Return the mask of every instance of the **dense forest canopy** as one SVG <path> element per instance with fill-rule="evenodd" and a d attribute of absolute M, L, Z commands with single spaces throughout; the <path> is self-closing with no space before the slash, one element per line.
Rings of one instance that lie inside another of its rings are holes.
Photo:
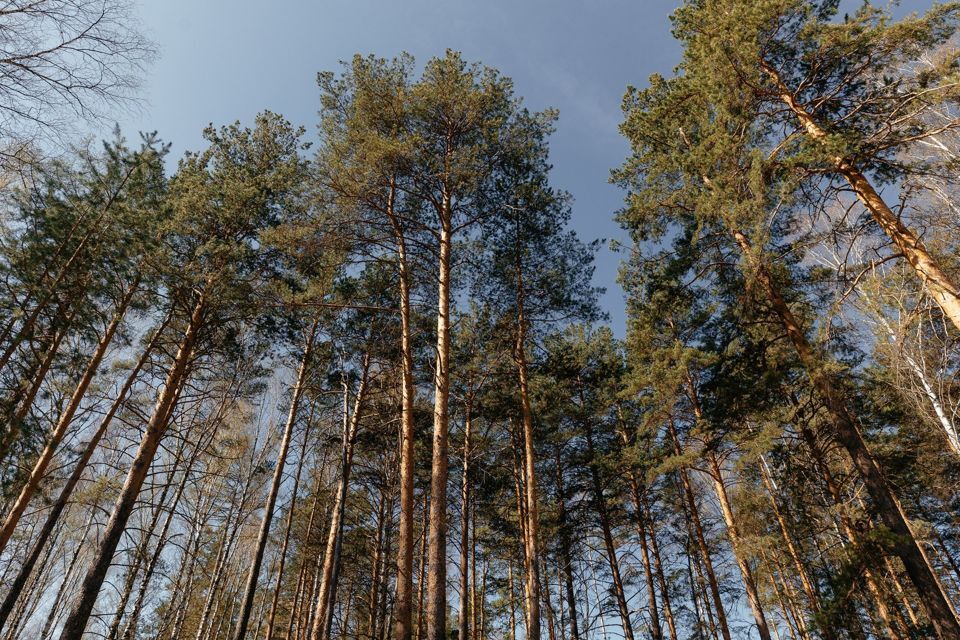
<path fill-rule="evenodd" d="M 0 4 L 0 460 L 0 638 L 144 640 L 667 640 L 960 639 L 960 47 L 960 2 L 901 18 L 870 2 L 844 14 L 836 0 L 686 0 L 671 15 L 683 60 L 671 75 L 624 79 L 622 134 L 631 151 L 610 176 L 626 197 L 615 217 L 631 241 L 621 249 L 628 331 L 622 339 L 609 327 L 593 272 L 599 244 L 572 230 L 572 196 L 553 180 L 549 145 L 559 113 L 529 109 L 508 75 L 450 50 L 428 60 L 360 55 L 318 75 L 317 140 L 276 112 L 204 129 L 204 145 L 174 161 L 162 133 L 115 134 L 94 148 L 74 144 L 77 120 L 98 120 L 131 99 L 154 50 L 120 0 L 11 0 Z"/>

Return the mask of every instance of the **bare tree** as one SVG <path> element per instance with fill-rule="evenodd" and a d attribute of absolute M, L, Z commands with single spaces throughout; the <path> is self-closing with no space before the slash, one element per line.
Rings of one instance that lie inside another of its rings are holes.
<path fill-rule="evenodd" d="M 125 0 L 3 0 L 0 4 L 0 157 L 0 169 L 8 171 L 29 162 L 37 147 L 50 143 L 60 143 L 74 133 L 77 122 L 97 122 L 108 116 L 108 108 L 130 105 L 146 65 L 155 55 L 155 46 L 139 32 L 130 4 Z"/>

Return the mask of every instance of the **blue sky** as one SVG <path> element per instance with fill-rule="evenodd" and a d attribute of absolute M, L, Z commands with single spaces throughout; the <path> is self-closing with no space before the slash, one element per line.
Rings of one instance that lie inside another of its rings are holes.
<path fill-rule="evenodd" d="M 643 84 L 651 72 L 667 72 L 679 61 L 679 49 L 670 37 L 668 16 L 676 2 L 664 0 L 604 0 L 556 2 L 545 0 L 489 0 L 484 2 L 408 0 L 277 0 L 267 3 L 257 0 L 142 0 L 137 8 L 144 30 L 160 47 L 160 57 L 151 67 L 144 87 L 142 108 L 121 120 L 122 129 L 133 139 L 137 130 L 155 130 L 173 144 L 172 157 L 203 146 L 200 133 L 208 123 L 249 122 L 258 111 L 271 108 L 314 133 L 319 99 L 315 81 L 317 71 L 338 69 L 338 62 L 359 53 L 390 57 L 407 50 L 420 63 L 451 48 L 462 51 L 466 59 L 493 66 L 514 79 L 516 91 L 532 110 L 555 106 L 561 112 L 557 131 L 551 141 L 554 185 L 574 194 L 574 226 L 585 240 L 622 236 L 612 217 L 622 201 L 622 191 L 607 183 L 609 171 L 623 160 L 629 148 L 618 133 L 621 98 L 628 83 Z M 623 332 L 623 295 L 615 281 L 619 258 L 605 247 L 598 258 L 596 284 L 609 290 L 602 301 L 618 334 Z"/>
<path fill-rule="evenodd" d="M 262 109 L 274 110 L 314 133 L 319 99 L 315 81 L 317 71 L 334 69 L 357 53 L 390 57 L 407 50 L 421 62 L 450 48 L 462 51 L 467 60 L 482 62 L 513 78 L 517 92 L 531 109 L 558 107 L 561 119 L 551 143 L 554 185 L 574 194 L 574 226 L 584 240 L 623 238 L 612 217 L 623 201 L 622 191 L 607 182 L 610 170 L 621 163 L 629 149 L 617 130 L 621 117 L 620 102 L 627 84 L 643 85 L 651 72 L 669 73 L 679 60 L 681 51 L 670 35 L 669 15 L 678 0 L 314 0 L 139 0 L 137 8 L 145 33 L 159 45 L 161 55 L 145 79 L 143 107 L 119 121 L 130 139 L 139 130 L 155 130 L 173 145 L 172 158 L 202 147 L 201 131 L 208 123 L 248 122 Z M 602 301 L 617 335 L 624 335 L 623 293 L 616 283 L 619 257 L 605 247 L 597 259 L 596 285 L 608 288 Z M 897 13 L 928 7 L 927 1 L 906 0 Z"/>

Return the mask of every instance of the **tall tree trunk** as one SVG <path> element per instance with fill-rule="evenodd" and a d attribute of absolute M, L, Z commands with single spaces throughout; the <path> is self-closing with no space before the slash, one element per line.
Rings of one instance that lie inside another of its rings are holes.
<path fill-rule="evenodd" d="M 461 493 L 460 584 L 459 631 L 459 640 L 470 640 L 470 608 L 468 592 L 470 588 L 470 569 L 469 565 L 470 557 L 470 519 L 471 497 L 470 458 L 472 454 L 471 448 L 472 412 L 471 402 L 468 400 L 465 407 L 463 446 L 463 463 Z"/>
<path fill-rule="evenodd" d="M 613 583 L 612 587 L 617 604 L 625 640 L 634 640 L 633 632 L 629 609 L 624 591 L 622 579 L 612 533 L 610 519 L 597 457 L 594 445 L 592 428 L 586 421 L 583 426 L 586 440 L 593 494 L 593 503 L 600 523 L 602 536 Z"/>
<path fill-rule="evenodd" d="M 198 332 L 203 322 L 206 306 L 206 297 L 202 291 L 193 308 L 190 318 L 144 434 L 103 535 L 94 559 L 83 581 L 81 588 L 61 633 L 60 640 L 81 640 L 107 572 L 161 440 L 166 431 L 179 392 L 193 354 Z"/>
<path fill-rule="evenodd" d="M 761 640 L 770 640 L 770 633 L 754 577 L 743 548 L 739 531 L 726 488 L 721 467 L 714 451 L 709 451 L 706 456 L 710 467 L 710 475 L 726 527 L 734 557 L 740 571 L 746 594 Z M 703 418 L 697 387 L 691 373 L 687 369 L 685 378 L 687 393 L 692 406 L 695 418 L 700 422 Z"/>
<path fill-rule="evenodd" d="M 541 600 L 539 570 L 540 563 L 538 490 L 535 465 L 536 461 L 533 420 L 530 397 L 526 348 L 527 319 L 525 315 L 524 304 L 522 272 L 518 267 L 517 332 L 514 354 L 517 367 L 521 405 L 522 423 L 526 526 L 524 531 L 526 596 L 527 600 L 527 640 L 541 640 L 541 625 L 540 604 Z"/>
<path fill-rule="evenodd" d="M 653 573 L 648 542 L 639 480 L 632 464 L 627 470 L 626 474 L 630 485 L 634 506 L 635 515 L 634 519 L 638 532 L 638 538 L 641 548 L 641 556 L 643 564 L 647 591 L 652 640 L 662 640 L 663 635 L 660 623 Z M 617 430 L 624 447 L 630 447 L 631 439 L 627 432 L 621 408 L 618 404 L 617 408 L 618 426 Z M 674 636 L 672 612 L 667 614 L 668 623 Z"/>
<path fill-rule="evenodd" d="M 319 504 L 323 474 L 322 470 L 326 467 L 327 457 L 325 451 L 322 463 L 315 470 L 316 477 L 313 492 L 313 499 L 303 544 L 302 556 L 307 559 L 302 561 L 292 605 L 290 610 L 287 628 L 284 638 L 288 640 L 300 637 L 306 631 L 312 629 L 312 617 L 315 611 L 314 607 L 309 607 L 308 620 L 307 625 L 301 625 L 296 629 L 297 635 L 293 636 L 294 626 L 297 617 L 298 607 L 304 606 L 298 602 L 312 603 L 317 580 L 319 559 L 311 550 L 313 546 L 313 531 Z"/>
<path fill-rule="evenodd" d="M 711 595 L 714 605 L 720 630 L 724 640 L 731 640 L 731 637 L 717 581 L 709 548 L 706 542 L 696 500 L 688 474 L 685 468 L 681 467 L 678 472 L 681 480 L 684 495 L 688 506 L 690 521 L 694 531 Z M 673 442 L 675 452 L 678 456 L 682 454 L 682 449 L 673 422 L 668 422 L 669 434 Z"/>
<path fill-rule="evenodd" d="M 524 470 L 522 458 L 522 433 L 518 433 L 519 429 L 513 428 L 510 433 L 513 444 L 513 451 L 511 457 L 513 464 L 514 491 L 517 520 L 521 544 L 521 557 L 525 569 L 528 562 L 528 554 L 525 542 L 527 538 L 527 522 L 524 483 Z M 524 579 L 522 583 L 523 587 L 523 597 L 521 602 L 523 610 L 523 623 L 526 634 L 528 629 L 530 621 L 528 613 L 529 590 L 529 583 Z"/>
<path fill-rule="evenodd" d="M 93 455 L 117 412 L 125 401 L 141 370 L 153 352 L 170 318 L 169 314 L 154 333 L 150 341 L 143 351 L 138 361 L 127 377 L 117 396 L 102 419 L 96 431 L 91 437 L 79 459 L 74 464 L 74 469 L 59 493 L 58 497 L 50 509 L 39 533 L 35 534 L 32 546 L 15 578 L 10 584 L 8 592 L 0 608 L 0 628 L 2 628 L 14 606 L 19 593 L 24 587 L 56 525 L 67 506 L 76 487 L 79 483 Z"/>
<path fill-rule="evenodd" d="M 818 595 L 795 543 L 785 516 L 776 497 L 777 489 L 765 459 L 761 454 L 760 466 L 761 478 L 768 495 L 772 510 L 777 521 L 783 541 L 793 564 L 795 572 L 801 583 L 812 613 L 816 616 L 821 610 L 820 603 Z M 834 636 L 832 629 L 821 629 L 821 633 L 826 640 L 831 640 Z"/>
<path fill-rule="evenodd" d="M 710 475 L 726 526 L 727 532 L 735 560 L 739 568 L 747 597 L 756 623 L 758 632 L 762 640 L 771 640 L 770 632 L 760 598 L 759 592 L 748 560 L 745 556 L 741 536 L 728 495 L 720 466 L 715 453 L 711 451 L 707 456 L 711 471 Z"/>
<path fill-rule="evenodd" d="M 427 640 L 446 640 L 446 573 L 448 450 L 448 417 L 450 365 L 450 321 L 452 218 L 450 195 L 444 190 L 440 216 L 438 284 L 438 303 L 434 397 L 430 516 L 426 613 L 427 631 Z"/>
<path fill-rule="evenodd" d="M 293 522 L 296 510 L 297 496 L 304 463 L 308 454 L 309 438 L 312 422 L 312 418 L 307 423 L 304 436 L 303 446 L 294 479 L 285 527 L 283 540 L 280 548 L 278 565 L 275 572 L 275 584 L 267 620 L 265 635 L 266 640 L 271 640 L 273 635 L 273 628 L 275 623 L 280 596 L 287 554 Z"/>
<path fill-rule="evenodd" d="M 508 578 L 510 622 L 510 632 L 509 634 L 510 640 L 517 640 L 516 627 L 516 616 L 515 595 L 515 590 L 513 572 L 513 563 L 511 558 L 508 562 Z"/>
<path fill-rule="evenodd" d="M 249 570 L 240 609 L 239 619 L 232 637 L 236 640 L 244 640 L 259 579 L 259 575 L 280 487 L 283 482 L 283 473 L 301 398 L 309 369 L 319 319 L 315 319 L 308 331 L 301 360 L 292 392 L 289 410 L 285 425 L 275 468 L 257 539 L 253 560 Z"/>
<path fill-rule="evenodd" d="M 641 493 L 640 497 L 642 508 L 640 515 L 640 522 L 644 530 L 649 534 L 650 546 L 654 564 L 655 572 L 663 603 L 663 609 L 670 633 L 671 640 L 678 640 L 677 629 L 672 609 L 669 587 L 665 578 L 654 519 L 651 515 L 652 511 L 651 507 L 648 503 L 645 493 Z"/>
<path fill-rule="evenodd" d="M 778 317 L 813 385 L 823 400 L 836 438 L 848 453 L 868 492 L 881 519 L 895 537 L 894 550 L 901 560 L 938 635 L 942 638 L 960 638 L 960 623 L 947 596 L 925 553 L 911 527 L 907 516 L 863 438 L 856 419 L 850 410 L 843 395 L 843 386 L 831 373 L 808 340 L 802 326 L 784 299 L 762 260 L 754 251 L 747 237 L 741 231 L 733 230 L 732 234 Z M 960 308 L 956 320 L 960 328 Z"/>
<path fill-rule="evenodd" d="M 111 320 L 93 353 L 82 376 L 78 382 L 66 407 L 61 414 L 40 455 L 34 464 L 29 476 L 0 528 L 0 554 L 4 550 L 19 520 L 36 491 L 56 450 L 70 426 L 83 398 L 101 363 L 125 314 L 128 307 L 139 286 L 139 275 L 124 294 Z"/>
<path fill-rule="evenodd" d="M 863 569 L 864 581 L 888 637 L 894 640 L 907 632 L 905 626 L 898 626 L 894 615 L 891 611 L 873 569 L 866 565 Z M 844 507 L 845 505 L 840 489 L 823 457 L 820 447 L 816 442 L 815 436 L 809 428 L 803 426 L 801 433 L 811 452 L 815 466 L 819 471 L 831 500 L 835 507 Z M 855 557 L 861 556 L 862 544 L 855 526 L 845 511 L 840 510 L 839 519 L 843 534 L 850 543 Z"/>
<path fill-rule="evenodd" d="M 51 635 L 62 604 L 68 591 L 71 579 L 78 564 L 84 548 L 84 544 L 78 544 L 71 555 L 71 560 L 65 572 L 40 634 L 41 640 L 47 640 Z M 91 508 L 91 512 L 84 528 L 84 537 L 94 524 L 95 515 L 98 511 L 96 503 L 102 495 L 101 490 L 97 495 L 94 504 Z"/>
<path fill-rule="evenodd" d="M 832 158 L 835 171 L 843 177 L 883 231 L 894 243 L 910 265 L 933 299 L 956 328 L 960 330 L 960 290 L 950 277 L 928 251 L 920 238 L 902 222 L 901 217 L 894 213 L 879 194 L 864 173 L 848 158 L 837 155 Z M 766 61 L 761 59 L 760 66 L 771 80 L 781 100 L 794 114 L 809 137 L 814 140 L 824 140 L 828 135 L 827 131 L 797 99 L 793 92 L 783 81 L 778 71 Z M 960 636 L 960 628 L 955 617 L 952 622 L 944 616 L 954 615 L 940 605 L 936 610 L 933 622 L 939 633 L 945 628 Z M 937 588 L 936 585 L 925 583 L 925 588 Z M 916 586 L 922 591 L 924 587 Z"/>
<path fill-rule="evenodd" d="M 330 637 L 339 574 L 345 510 L 354 453 L 354 448 L 366 395 L 369 364 L 369 355 L 365 355 L 363 360 L 361 378 L 355 399 L 353 413 L 349 413 L 349 401 L 348 388 L 344 387 L 344 417 L 341 453 L 341 471 L 334 505 L 332 510 L 318 590 L 311 636 L 312 640 L 323 640 Z"/>
<path fill-rule="evenodd" d="M 557 497 L 557 533 L 559 540 L 558 558 L 562 575 L 570 622 L 570 640 L 580 640 L 580 633 L 578 623 L 577 603 L 574 587 L 571 552 L 572 544 L 570 537 L 570 525 L 568 521 L 566 500 L 567 500 L 565 483 L 563 477 L 562 458 L 559 444 L 555 444 L 554 450 Z"/>
<path fill-rule="evenodd" d="M 367 634 L 370 640 L 377 640 L 378 632 L 378 613 L 377 608 L 380 590 L 380 581 L 382 577 L 382 565 L 384 564 L 386 523 L 386 489 L 382 484 L 379 493 L 380 494 L 377 506 L 376 521 L 376 531 L 373 541 L 371 565 L 371 577 L 370 592 L 368 598 L 368 607 Z"/>
<path fill-rule="evenodd" d="M 391 221 L 397 246 L 397 256 L 401 329 L 401 385 L 400 470 L 400 509 L 398 529 L 398 537 L 394 640 L 413 640 L 412 615 L 413 587 L 414 526 L 415 429 L 414 424 L 414 407 L 416 390 L 413 379 L 413 348 L 411 334 L 410 275 L 404 231 L 394 210 L 396 188 L 395 181 L 391 179 L 387 210 Z"/>
<path fill-rule="evenodd" d="M 420 542 L 418 592 L 417 615 L 416 640 L 422 640 L 425 635 L 425 628 L 426 620 L 424 602 L 425 598 L 427 575 L 427 564 L 428 558 L 427 551 L 428 543 L 430 504 L 430 495 L 428 491 L 424 496 L 423 519 Z"/>
<path fill-rule="evenodd" d="M 142 530 L 140 541 L 132 551 L 133 557 L 127 569 L 123 587 L 117 603 L 114 607 L 114 616 L 106 636 L 107 640 L 116 640 L 119 634 L 121 625 L 128 603 L 133 595 L 133 590 L 142 565 L 147 558 L 150 540 L 156 530 L 162 516 L 167 497 L 177 470 L 182 460 L 182 454 L 186 447 L 186 439 L 180 441 L 174 456 L 173 466 L 157 500 L 151 495 L 148 503 L 152 506 L 152 512 L 149 523 L 146 528 Z"/>
<path fill-rule="evenodd" d="M 392 462 L 388 462 L 387 469 L 386 489 L 388 493 L 385 516 L 386 520 L 381 564 L 380 585 L 377 607 L 377 634 L 375 640 L 386 640 L 390 629 L 389 624 L 392 613 L 388 608 L 388 594 L 391 575 L 389 559 L 391 555 L 393 544 L 394 511 L 395 507 L 393 487 L 390 481 L 395 472 L 392 466 Z"/>

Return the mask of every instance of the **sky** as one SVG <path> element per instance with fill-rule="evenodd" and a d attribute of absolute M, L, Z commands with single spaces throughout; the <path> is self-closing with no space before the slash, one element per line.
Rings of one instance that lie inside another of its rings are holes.
<path fill-rule="evenodd" d="M 421 64 L 449 48 L 461 51 L 466 60 L 494 67 L 514 80 L 516 92 L 530 109 L 558 108 L 560 116 L 551 144 L 554 186 L 573 194 L 573 225 L 583 240 L 626 238 L 612 218 L 623 202 L 624 192 L 608 182 L 610 170 L 623 163 L 629 148 L 619 132 L 621 99 L 628 85 L 644 86 L 651 73 L 669 74 L 680 60 L 681 50 L 670 34 L 669 15 L 679 0 L 260 0 L 138 0 L 136 8 L 144 33 L 159 45 L 160 55 L 145 77 L 141 107 L 117 119 L 129 139 L 139 131 L 157 131 L 163 139 L 173 143 L 171 158 L 203 148 L 201 133 L 207 124 L 250 123 L 257 112 L 268 108 L 307 128 L 309 136 L 315 136 L 319 95 L 316 84 L 317 71 L 336 70 L 356 53 L 392 57 L 407 51 Z M 596 261 L 595 285 L 607 288 L 600 301 L 617 336 L 624 333 L 624 295 L 616 281 L 619 259 L 606 242 Z M 922 0 L 905 0 L 895 12 L 900 14 L 930 6 Z"/>
<path fill-rule="evenodd" d="M 221 125 L 238 120 L 248 124 L 261 109 L 276 111 L 315 135 L 319 95 L 315 80 L 318 71 L 333 70 L 357 53 L 391 57 L 405 51 L 414 55 L 419 65 L 451 48 L 462 52 L 466 60 L 490 65 L 514 80 L 516 92 L 530 109 L 558 108 L 560 116 L 551 144 L 552 184 L 573 194 L 573 226 L 584 240 L 624 238 L 612 217 L 623 201 L 623 191 L 608 182 L 609 172 L 625 159 L 629 148 L 618 132 L 621 99 L 628 84 L 642 85 L 652 72 L 668 73 L 679 60 L 680 50 L 670 36 L 669 15 L 675 0 L 513 0 L 432 0 L 272 0 L 141 0 L 136 8 L 144 31 L 159 47 L 160 55 L 147 71 L 139 109 L 118 119 L 127 137 L 135 140 L 137 131 L 157 131 L 163 139 L 173 143 L 171 158 L 203 147 L 201 132 L 207 124 Z M 624 332 L 623 293 L 616 282 L 619 259 L 605 244 L 597 259 L 595 284 L 608 289 L 601 301 L 618 336 Z"/>

